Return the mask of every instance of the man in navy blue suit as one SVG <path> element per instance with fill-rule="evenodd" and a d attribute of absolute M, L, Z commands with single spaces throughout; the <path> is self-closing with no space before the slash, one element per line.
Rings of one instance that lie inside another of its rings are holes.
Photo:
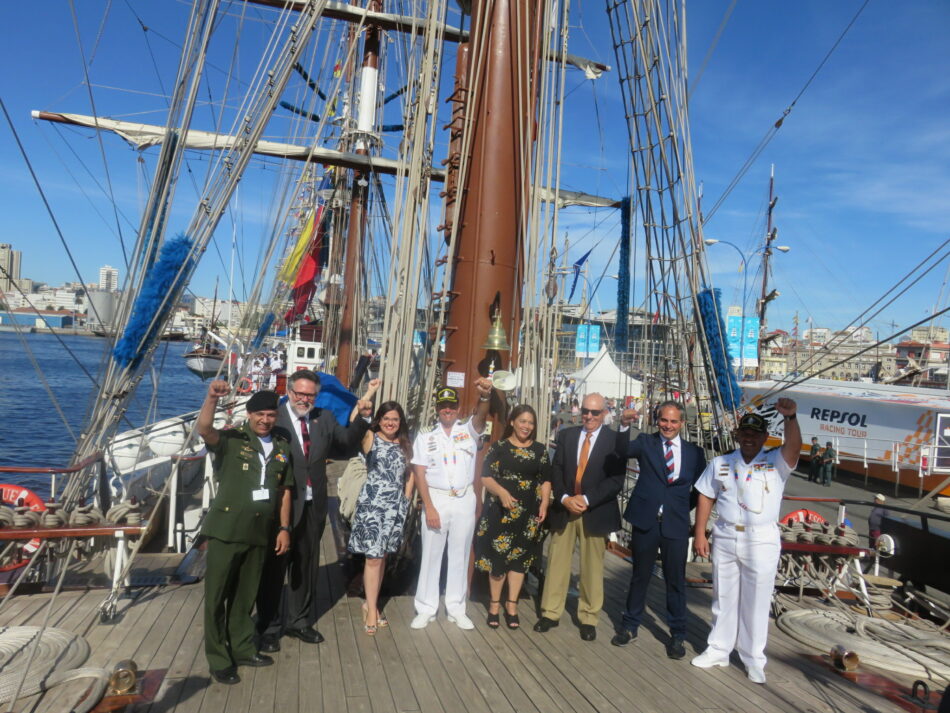
<path fill-rule="evenodd" d="M 628 457 L 638 459 L 640 476 L 622 517 L 634 527 L 631 542 L 633 570 L 621 627 L 610 642 L 617 646 L 624 646 L 637 637 L 645 606 L 646 595 L 658 549 L 661 556 L 666 592 L 667 621 L 671 636 L 666 648 L 668 657 L 681 660 L 686 654 L 684 642 L 686 631 L 685 569 L 688 551 L 693 486 L 706 467 L 705 453 L 697 446 L 682 439 L 680 433 L 683 423 L 684 409 L 678 402 L 666 401 L 656 408 L 657 433 L 639 435 L 628 444 Z M 626 410 L 620 421 L 627 427 L 637 416 L 636 411 Z"/>

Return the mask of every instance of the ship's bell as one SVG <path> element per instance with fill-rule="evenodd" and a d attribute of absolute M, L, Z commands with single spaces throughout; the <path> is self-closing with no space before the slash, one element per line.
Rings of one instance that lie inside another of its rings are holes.
<path fill-rule="evenodd" d="M 481 346 L 484 350 L 504 351 L 509 351 L 510 348 L 502 322 L 501 315 L 497 314 L 489 331 L 486 343 Z"/>

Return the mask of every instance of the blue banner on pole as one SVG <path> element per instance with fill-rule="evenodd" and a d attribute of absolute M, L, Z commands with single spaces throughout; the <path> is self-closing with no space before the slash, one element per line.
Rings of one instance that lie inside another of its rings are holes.
<path fill-rule="evenodd" d="M 601 333 L 601 329 L 599 325 L 593 325 L 581 324 L 576 326 L 575 349 L 575 356 L 584 358 L 596 356 L 600 352 Z"/>
<path fill-rule="evenodd" d="M 730 315 L 727 319 L 727 340 L 734 367 L 739 367 L 741 362 L 742 368 L 756 367 L 758 363 L 758 342 L 760 321 L 757 316 Z"/>

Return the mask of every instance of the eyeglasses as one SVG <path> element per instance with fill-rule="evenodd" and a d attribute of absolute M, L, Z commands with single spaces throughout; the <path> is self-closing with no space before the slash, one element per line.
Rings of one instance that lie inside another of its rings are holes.
<path fill-rule="evenodd" d="M 581 408 L 581 415 L 590 415 L 595 417 L 600 415 L 603 411 L 603 409 L 595 409 Z"/>
<path fill-rule="evenodd" d="M 317 396 L 319 392 L 309 393 L 300 392 L 292 388 L 290 388 L 287 390 L 297 398 L 301 400 L 314 400 Z"/>

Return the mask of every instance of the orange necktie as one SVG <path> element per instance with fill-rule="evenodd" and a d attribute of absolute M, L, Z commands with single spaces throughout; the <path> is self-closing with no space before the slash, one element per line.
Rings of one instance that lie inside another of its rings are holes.
<path fill-rule="evenodd" d="M 578 460 L 575 482 L 575 496 L 582 493 L 581 483 L 588 460 L 590 448 L 591 432 L 586 432 L 585 438 Z"/>

